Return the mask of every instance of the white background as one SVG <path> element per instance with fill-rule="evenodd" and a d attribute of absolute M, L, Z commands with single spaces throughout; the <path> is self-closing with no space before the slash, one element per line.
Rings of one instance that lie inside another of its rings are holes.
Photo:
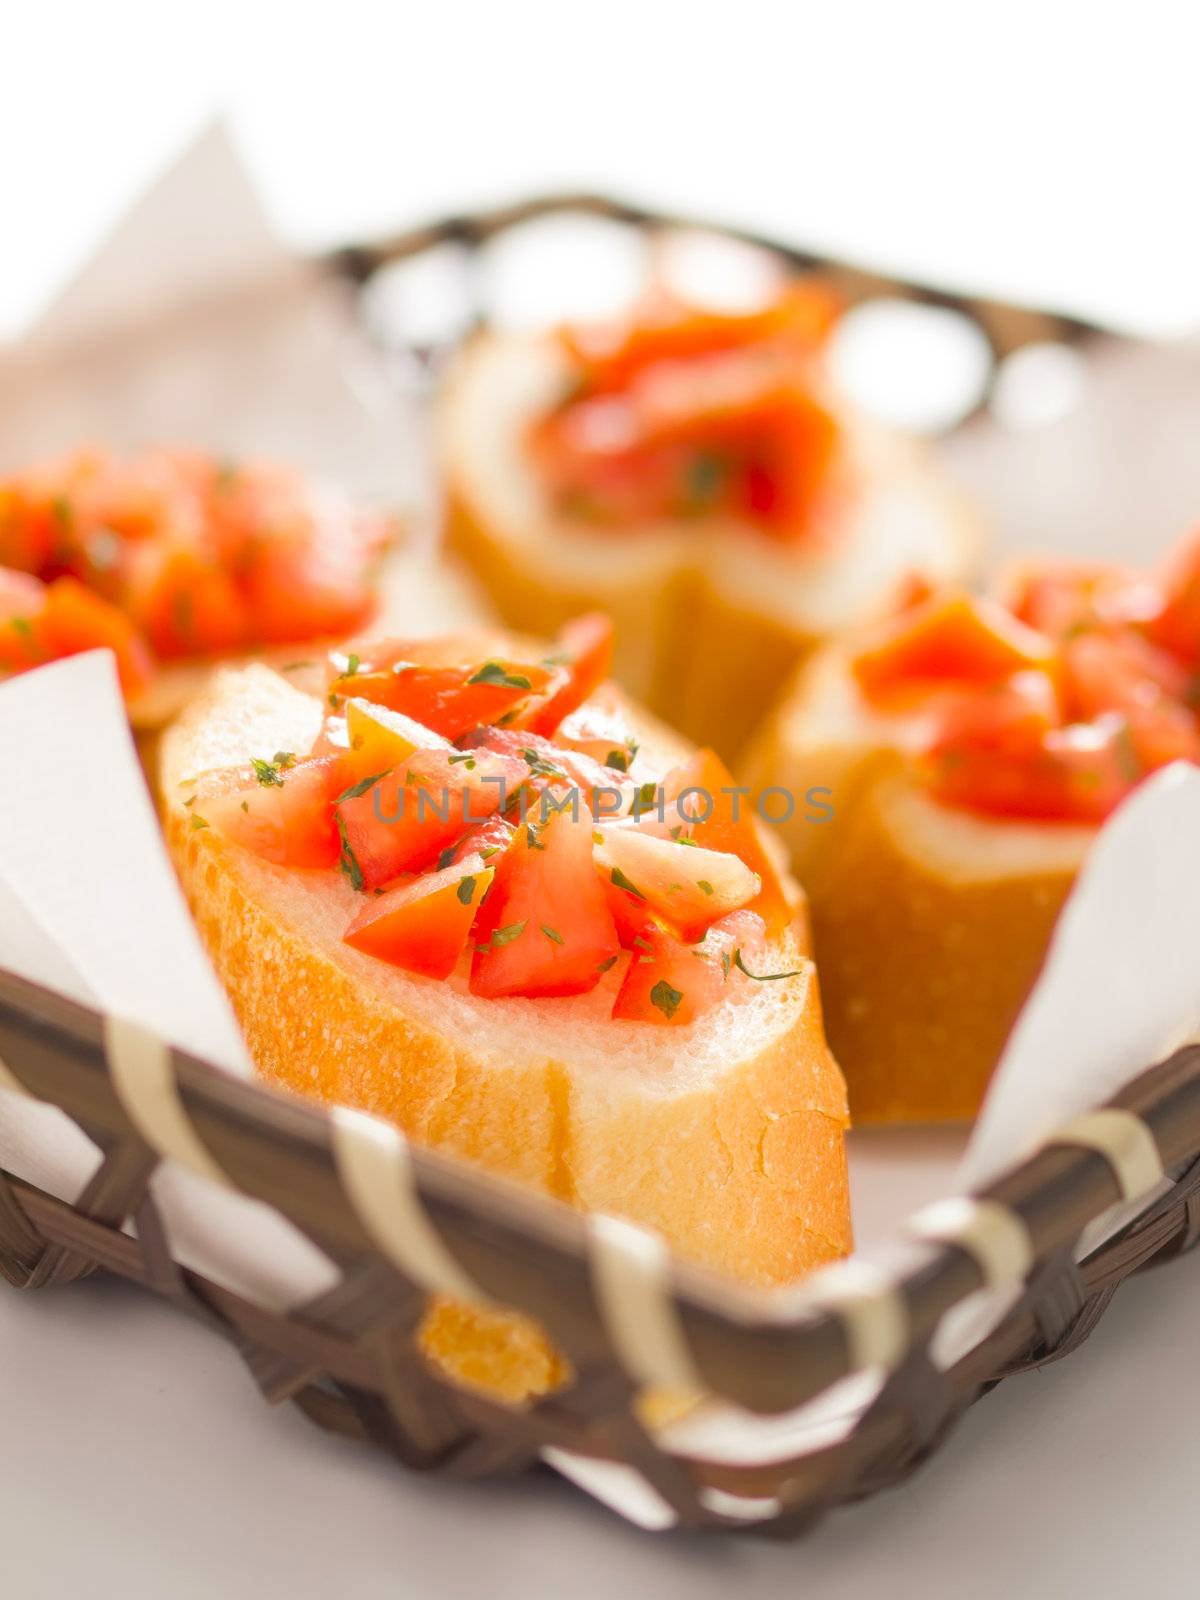
<path fill-rule="evenodd" d="M 196 5 L 0 5 L 0 335 L 14 332 L 67 279 L 105 225 L 216 109 L 227 108 L 275 218 L 296 243 L 316 247 L 452 208 L 561 184 L 590 186 L 771 228 L 801 241 L 937 278 L 1163 330 L 1200 326 L 1196 49 L 1186 6 L 655 4 L 594 6 Z M 913 1486 L 836 1517 L 808 1546 L 777 1548 L 740 1541 L 655 1543 L 627 1532 L 563 1488 L 522 1484 L 467 1490 L 419 1482 L 261 1406 L 228 1350 L 162 1308 L 101 1284 L 0 1301 L 0 1575 L 12 1595 L 505 1596 L 787 1594 L 818 1583 L 823 1594 L 1117 1595 L 1195 1580 L 1200 1404 L 1194 1378 L 1200 1285 L 1191 1264 L 1127 1290 L 1081 1357 L 991 1396 Z"/>

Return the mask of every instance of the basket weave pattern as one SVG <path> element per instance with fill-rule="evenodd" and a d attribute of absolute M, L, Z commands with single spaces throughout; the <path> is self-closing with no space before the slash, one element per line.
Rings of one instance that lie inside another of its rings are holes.
<path fill-rule="evenodd" d="M 277 1208 L 337 1264 L 338 1287 L 285 1316 L 262 1307 L 178 1265 L 148 1184 L 160 1160 L 115 1093 L 103 1017 L 11 976 L 0 975 L 0 1054 L 9 1085 L 59 1105 L 99 1145 L 103 1160 L 73 1206 L 0 1172 L 0 1273 L 19 1289 L 66 1283 L 101 1268 L 150 1289 L 206 1321 L 237 1348 L 269 1402 L 291 1401 L 321 1427 L 381 1447 L 409 1467 L 473 1478 L 526 1469 L 550 1446 L 635 1467 L 670 1506 L 680 1526 L 749 1526 L 737 1502 L 755 1504 L 751 1526 L 795 1534 L 833 1506 L 896 1484 L 935 1450 L 963 1409 L 1002 1379 L 1069 1353 L 1085 1340 L 1125 1276 L 1188 1250 L 1200 1236 L 1200 1046 L 1188 1046 L 1140 1076 L 1112 1102 L 1132 1128 L 1144 1130 L 1167 1177 L 1134 1220 L 1080 1265 L 1073 1258 L 1081 1229 L 1125 1195 L 1118 1163 L 1080 1144 L 1051 1143 L 980 1197 L 985 1206 L 1016 1219 L 1031 1247 L 1016 1301 L 981 1345 L 944 1372 L 932 1360 L 929 1343 L 944 1313 L 985 1284 L 986 1264 L 962 1242 L 930 1243 L 875 1296 L 752 1291 L 670 1260 L 663 1285 L 676 1331 L 705 1390 L 760 1412 L 785 1411 L 850 1374 L 885 1309 L 903 1311 L 904 1337 L 877 1396 L 845 1439 L 803 1457 L 751 1468 L 668 1454 L 642 1425 L 633 1402 L 647 1374 L 598 1289 L 595 1234 L 584 1217 L 429 1151 L 410 1152 L 422 1213 L 457 1266 L 490 1297 L 539 1319 L 570 1358 L 577 1374 L 570 1386 L 518 1411 L 456 1387 L 425 1362 L 414 1341 L 430 1292 L 372 1243 L 338 1173 L 328 1112 L 234 1078 L 179 1051 L 167 1052 L 179 1100 L 204 1151 L 236 1188 Z"/>

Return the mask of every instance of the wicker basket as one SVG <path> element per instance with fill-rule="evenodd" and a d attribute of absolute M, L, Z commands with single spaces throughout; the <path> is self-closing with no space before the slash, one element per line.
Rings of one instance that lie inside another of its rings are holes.
<path fill-rule="evenodd" d="M 101 1148 L 104 1160 L 73 1207 L 19 1179 L 0 1174 L 0 1272 L 16 1287 L 35 1288 L 107 1270 L 174 1300 L 233 1341 L 269 1401 L 291 1400 L 320 1426 L 382 1447 L 410 1467 L 472 1478 L 528 1468 L 548 1449 L 633 1467 L 683 1525 L 801 1531 L 830 1507 L 902 1481 L 938 1446 L 961 1411 L 1003 1378 L 1065 1355 L 1084 1341 L 1125 1276 L 1188 1250 L 1200 1234 L 1200 1046 L 1188 1046 L 1142 1074 L 1104 1110 L 1082 1119 L 973 1201 L 945 1202 L 912 1220 L 907 1264 L 889 1269 L 854 1260 L 794 1290 L 751 1291 L 669 1258 L 651 1234 L 578 1213 L 429 1151 L 409 1148 L 394 1130 L 379 1145 L 396 1185 L 388 1215 L 362 1201 L 335 1117 L 143 1038 L 140 1058 L 158 1060 L 159 1111 L 151 1116 L 113 1075 L 113 1041 L 130 1030 L 14 976 L 0 974 L 0 1082 L 62 1108 Z M 232 1293 L 176 1264 L 147 1184 L 164 1155 L 212 1175 L 281 1212 L 337 1264 L 338 1287 L 285 1317 Z M 850 1432 L 831 1446 L 754 1468 L 667 1453 L 641 1422 L 634 1400 L 645 1385 L 696 1387 L 760 1414 L 788 1411 L 862 1370 L 879 1369 L 884 1381 Z M 488 1301 L 517 1307 L 539 1321 L 573 1362 L 572 1384 L 516 1411 L 454 1386 L 423 1361 L 414 1337 L 430 1296 L 452 1276 Z M 947 1312 L 984 1288 L 1013 1289 L 1017 1298 L 982 1344 L 944 1371 L 931 1356 L 931 1341 Z M 1118 1202 L 1148 1197 L 1138 1217 L 1078 1265 L 1074 1253 L 1084 1227 Z"/>
<path fill-rule="evenodd" d="M 522 1470 L 556 1454 L 631 1467 L 665 1507 L 664 1523 L 798 1533 L 831 1507 L 902 1481 L 940 1444 L 960 1412 L 1003 1378 L 1057 1358 L 1082 1344 L 1125 1276 L 1188 1250 L 1200 1234 L 1200 1046 L 1187 1046 L 1141 1074 L 1109 1106 L 1075 1122 L 1025 1163 L 973 1199 L 944 1202 L 913 1218 L 888 1262 L 853 1259 L 791 1290 L 753 1291 L 672 1259 L 655 1237 L 614 1219 L 589 1218 L 439 1154 L 409 1147 L 397 1131 L 353 1120 L 249 1083 L 19 978 L 0 972 L 0 1087 L 57 1105 L 102 1150 L 101 1164 L 73 1205 L 0 1170 L 0 1273 L 19 1289 L 65 1283 L 102 1268 L 172 1299 L 234 1343 L 269 1402 L 291 1401 L 320 1426 L 380 1446 L 408 1466 L 468 1478 Z M 174 1261 L 149 1182 L 162 1160 L 176 1161 L 276 1210 L 332 1260 L 341 1275 L 337 1287 L 284 1316 Z M 543 1325 L 575 1369 L 570 1385 L 516 1410 L 452 1384 L 422 1358 L 415 1336 L 432 1294 L 449 1289 L 523 1311 Z M 706 1394 L 763 1415 L 790 1412 L 858 1373 L 875 1377 L 874 1397 L 835 1441 L 753 1467 L 668 1448 L 645 1424 L 636 1399 L 647 1386 Z M 1049 339 L 1077 341 L 1095 331 L 1078 321 L 902 283 L 784 249 L 789 266 L 828 275 L 851 302 L 896 293 L 963 311 L 983 329 L 997 364 L 1015 348 Z M 557 210 L 580 210 L 655 230 L 686 224 L 592 197 L 566 196 L 445 222 L 379 245 L 340 253 L 332 265 L 360 285 L 385 264 L 450 240 L 473 251 L 504 229 Z M 984 1339 L 948 1366 L 935 1345 L 945 1317 L 985 1289 L 1006 1295 L 1003 1312 Z M 1121 1201 L 1138 1214 L 1083 1261 L 1076 1260 L 1083 1230 Z M 129 1048 L 146 1071 L 147 1094 L 130 1092 Z"/>

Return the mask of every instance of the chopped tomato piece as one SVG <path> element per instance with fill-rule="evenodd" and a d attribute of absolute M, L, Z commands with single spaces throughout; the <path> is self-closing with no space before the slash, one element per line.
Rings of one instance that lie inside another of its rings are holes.
<path fill-rule="evenodd" d="M 1130 631 L 1088 632 L 1067 640 L 1062 647 L 1064 686 L 1067 697 L 1068 720 L 1090 720 L 1109 712 L 1120 712 L 1127 718 L 1135 748 L 1148 771 L 1176 759 L 1196 760 L 1200 755 L 1200 736 L 1194 715 L 1185 702 L 1189 684 L 1189 671 L 1173 656 Z"/>
<path fill-rule="evenodd" d="M 498 856 L 504 853 L 512 843 L 516 834 L 515 826 L 499 814 L 486 821 L 472 825 L 463 834 L 455 847 L 439 858 L 439 865 L 455 864 L 472 855 L 477 855 L 486 863 L 494 867 Z"/>
<path fill-rule="evenodd" d="M 938 596 L 882 625 L 875 643 L 855 657 L 850 666 L 861 689 L 872 700 L 888 700 L 902 695 L 922 694 L 946 684 L 985 684 L 999 682 L 1014 672 L 1030 668 L 1051 669 L 1054 657 L 1052 641 L 1014 618 L 997 604 L 958 592 Z"/>
<path fill-rule="evenodd" d="M 603 828 L 601 841 L 595 847 L 595 860 L 603 876 L 614 886 L 642 900 L 685 941 L 697 940 L 716 919 L 750 904 L 761 891 L 761 879 L 734 854 L 654 836 L 627 825 Z"/>
<path fill-rule="evenodd" d="M 475 853 L 452 866 L 417 877 L 367 901 L 344 935 L 345 942 L 365 953 L 412 972 L 443 980 L 453 972 L 465 949 L 478 908 L 493 879 L 493 870 Z"/>
<path fill-rule="evenodd" d="M 553 738 L 559 747 L 587 755 L 612 772 L 627 773 L 636 758 L 640 743 L 626 719 L 616 713 L 594 705 L 583 705 L 564 718 Z"/>
<path fill-rule="evenodd" d="M 786 337 L 803 347 L 815 348 L 828 336 L 843 307 L 829 287 L 811 280 L 791 283 L 783 294 L 760 309 L 738 314 L 695 306 L 660 290 L 646 297 L 625 322 L 567 327 L 560 334 L 561 342 L 580 371 L 581 388 L 589 394 L 618 392 L 626 389 L 637 374 L 663 362 L 677 363 Z"/>
<path fill-rule="evenodd" d="M 0 672 L 23 671 L 48 659 L 50 652 L 48 642 L 43 636 L 42 621 L 46 599 L 45 587 L 36 579 L 19 572 L 0 567 Z"/>
<path fill-rule="evenodd" d="M 599 766 L 590 756 L 562 748 L 537 735 L 521 730 L 481 728 L 459 740 L 463 748 L 484 749 L 522 759 L 531 770 L 530 789 L 535 790 L 578 790 L 578 805 L 597 817 L 620 815 L 628 809 L 628 795 L 632 793 L 632 781 L 622 772 Z"/>
<path fill-rule="evenodd" d="M 592 861 L 592 823 L 565 811 L 552 815 L 531 842 L 528 830 L 519 830 L 509 850 L 499 858 L 492 890 L 477 922 L 471 977 L 471 992 L 483 996 L 550 996 L 583 993 L 593 988 L 620 953 L 616 929 Z"/>
<path fill-rule="evenodd" d="M 345 697 L 356 696 L 399 712 L 450 740 L 480 726 L 514 716 L 526 702 L 558 684 L 563 674 L 553 668 L 484 656 L 467 663 L 429 661 L 428 642 L 391 640 L 365 647 L 366 655 L 334 655 L 330 699 L 335 708 Z"/>
<path fill-rule="evenodd" d="M 127 698 L 134 698 L 148 687 L 154 675 L 153 660 L 145 643 L 132 622 L 120 610 L 89 591 L 73 578 L 58 578 L 48 587 L 38 631 L 53 657 L 66 657 L 97 648 L 112 649 L 122 689 Z"/>
<path fill-rule="evenodd" d="M 602 612 L 593 612 L 572 620 L 560 632 L 555 656 L 561 659 L 569 675 L 567 682 L 551 694 L 531 718 L 529 724 L 532 731 L 548 736 L 554 735 L 565 717 L 576 710 L 608 677 L 611 665 L 613 642 L 613 626 L 610 618 Z"/>
<path fill-rule="evenodd" d="M 627 1020 L 679 1026 L 690 1024 L 717 1006 L 733 990 L 740 988 L 751 972 L 762 981 L 781 980 L 792 973 L 760 974 L 759 965 L 765 945 L 765 928 L 760 917 L 739 911 L 713 925 L 701 944 L 689 944 L 663 928 L 649 928 L 634 951 L 613 1008 L 613 1016 Z"/>
<path fill-rule="evenodd" d="M 792 921 L 793 909 L 780 870 L 771 856 L 748 790 L 739 786 L 716 752 L 707 749 L 696 752 L 688 761 L 668 774 L 663 784 L 664 810 L 670 829 L 680 828 L 680 836 L 692 837 L 698 845 L 735 856 L 760 879 L 761 888 L 749 907 L 763 917 L 769 934 L 774 937 Z"/>
<path fill-rule="evenodd" d="M 253 633 L 250 611 L 232 576 L 211 557 L 196 549 L 148 542 L 137 548 L 132 558 L 128 605 L 131 614 L 143 629 L 155 652 L 165 660 L 229 653 L 245 647 Z"/>
<path fill-rule="evenodd" d="M 389 771 L 421 749 L 451 750 L 448 741 L 405 715 L 362 699 L 350 699 L 345 702 L 345 714 L 348 751 L 346 770 L 358 778 Z"/>
<path fill-rule="evenodd" d="M 334 808 L 343 837 L 343 867 L 354 886 L 372 890 L 407 872 L 420 871 L 434 864 L 441 852 L 456 843 L 466 827 L 491 816 L 514 795 L 528 777 L 528 767 L 522 761 L 489 752 L 459 752 L 436 749 L 416 751 L 400 768 L 374 779 L 371 775 L 353 785 Z"/>
<path fill-rule="evenodd" d="M 980 754 L 987 752 L 1015 754 L 1037 750 L 1048 732 L 1061 723 L 1057 691 L 1048 673 L 1038 670 L 1023 671 L 1002 682 L 954 691 L 939 705 L 929 749 L 938 755 L 964 749 Z"/>
<path fill-rule="evenodd" d="M 1162 601 L 1150 624 L 1151 635 L 1156 642 L 1169 650 L 1192 669 L 1200 667 L 1200 533 L 1196 533 L 1172 552 L 1162 567 Z"/>
<path fill-rule="evenodd" d="M 1093 722 L 1049 729 L 1036 746 L 999 748 L 992 742 L 973 744 L 961 733 L 953 744 L 943 743 L 930 750 L 928 776 L 931 791 L 943 801 L 993 815 L 1090 823 L 1102 822 L 1145 774 L 1127 718 L 1111 712 Z"/>
<path fill-rule="evenodd" d="M 1003 575 L 997 587 L 1000 601 L 1020 621 L 1057 640 L 1084 628 L 1113 624 L 1137 624 L 1151 619 L 1161 607 L 1161 593 L 1156 582 L 1124 566 L 1097 562 L 1042 562 L 1016 566 Z"/>
<path fill-rule="evenodd" d="M 300 868 L 331 868 L 339 861 L 341 846 L 332 806 L 345 778 L 336 755 L 296 759 L 286 752 L 277 752 L 272 758 L 205 779 L 195 790 L 196 799 L 185 801 L 191 811 L 193 828 L 212 827 L 239 845 L 277 865 Z"/>

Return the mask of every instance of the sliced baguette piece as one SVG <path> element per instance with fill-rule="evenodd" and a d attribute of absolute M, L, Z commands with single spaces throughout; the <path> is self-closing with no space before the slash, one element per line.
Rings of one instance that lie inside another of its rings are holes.
<path fill-rule="evenodd" d="M 770 786 L 788 786 L 798 798 L 820 789 L 822 811 L 797 809 L 780 830 L 807 892 L 830 1042 L 846 1074 L 855 1123 L 956 1121 L 974 1117 L 1009 1031 L 1039 972 L 1058 913 L 1097 831 L 1086 825 L 999 819 L 939 804 L 910 775 L 908 756 L 922 733 L 919 717 L 880 716 L 861 697 L 850 669 L 851 645 L 830 646 L 802 668 L 747 752 L 741 776 L 757 795 Z"/>
<path fill-rule="evenodd" d="M 741 986 L 717 1011 L 684 1028 L 616 1021 L 609 1015 L 621 963 L 590 994 L 551 1001 L 476 999 L 457 977 L 443 983 L 408 974 L 349 948 L 341 937 L 361 899 L 339 874 L 281 870 L 194 824 L 188 779 L 261 752 L 310 749 L 322 719 L 323 702 L 261 665 L 221 673 L 164 738 L 161 769 L 166 837 L 202 936 L 233 1001 L 254 1059 L 267 1080 L 322 1101 L 356 1106 L 392 1120 L 414 1138 L 585 1209 L 616 1213 L 660 1230 L 684 1256 L 756 1284 L 784 1283 L 849 1250 L 851 1240 L 843 1133 L 847 1119 L 844 1083 L 824 1040 L 816 978 L 800 921 L 769 949 L 766 971 L 797 969 L 787 980 Z M 521 1327 L 444 1304 L 429 1335 L 433 1352 L 458 1374 L 516 1398 L 547 1387 L 561 1371 L 547 1346 Z M 631 712 L 645 760 L 652 751 L 661 771 L 682 754 L 677 738 Z M 601 693 L 614 708 L 620 699 L 608 685 Z"/>
<path fill-rule="evenodd" d="M 524 448 L 528 425 L 557 399 L 569 377 L 566 358 L 549 336 L 485 336 L 467 346 L 449 372 L 439 409 L 438 439 L 449 543 L 473 566 L 505 623 L 541 634 L 553 633 L 571 616 L 596 606 L 611 613 L 616 627 L 615 676 L 635 697 L 692 739 L 734 759 L 795 665 L 826 639 L 887 609 L 906 580 L 916 573 L 935 583 L 964 576 L 974 565 L 980 535 L 974 517 L 912 442 L 886 434 L 835 401 L 847 444 L 842 479 L 829 494 L 810 545 L 789 550 L 746 525 L 725 521 L 666 522 L 629 531 L 604 531 L 560 515 L 550 504 Z"/>

